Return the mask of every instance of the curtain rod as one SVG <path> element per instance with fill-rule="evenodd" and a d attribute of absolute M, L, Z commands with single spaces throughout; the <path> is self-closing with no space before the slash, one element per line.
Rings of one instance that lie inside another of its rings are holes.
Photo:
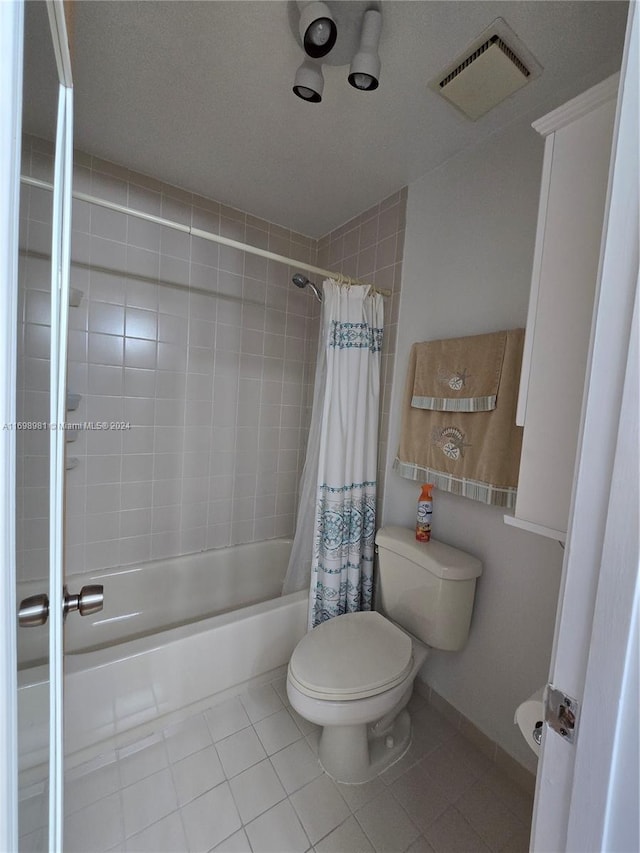
<path fill-rule="evenodd" d="M 71 194 L 75 199 L 93 204 L 175 230 L 197 237 L 234 248 L 313 273 L 334 279 L 340 284 L 349 286 L 354 285 L 369 286 L 374 292 L 386 297 L 391 297 L 391 291 L 377 288 L 375 286 L 347 276 L 291 258 L 219 235 L 127 207 L 123 205 L 80 192 L 75 191 Z M 46 190 L 52 191 L 53 187 L 50 183 L 26 176 L 21 176 L 21 182 L 30 186 Z"/>

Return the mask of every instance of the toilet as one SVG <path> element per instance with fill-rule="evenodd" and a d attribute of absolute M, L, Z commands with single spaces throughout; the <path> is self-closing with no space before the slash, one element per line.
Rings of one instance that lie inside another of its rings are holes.
<path fill-rule="evenodd" d="M 324 770 L 336 781 L 355 784 L 369 781 L 403 756 L 411 743 L 411 723 L 406 707 L 412 693 L 414 679 L 427 657 L 429 648 L 454 651 L 462 649 L 468 636 L 477 578 L 482 572 L 482 563 L 471 555 L 436 540 L 416 542 L 414 530 L 390 525 L 377 532 L 378 572 L 377 596 L 380 610 L 345 614 L 324 622 L 305 635 L 294 650 L 288 666 L 287 692 L 291 706 L 304 718 L 322 727 L 317 754 Z"/>

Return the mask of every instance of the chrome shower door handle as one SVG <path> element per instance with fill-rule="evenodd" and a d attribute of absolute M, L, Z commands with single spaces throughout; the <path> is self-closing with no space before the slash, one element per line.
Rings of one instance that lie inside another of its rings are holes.
<path fill-rule="evenodd" d="M 69 594 L 66 587 L 64 588 L 63 611 L 65 619 L 69 612 L 78 611 L 82 617 L 101 611 L 104 603 L 104 586 L 96 584 L 82 587 L 79 594 Z"/>
<path fill-rule="evenodd" d="M 63 593 L 63 614 L 65 619 L 69 612 L 78 610 L 81 616 L 85 616 L 101 611 L 104 603 L 104 590 L 103 585 L 85 585 L 77 595 L 69 594 L 65 586 Z M 49 599 L 45 593 L 24 598 L 20 603 L 18 615 L 19 625 L 25 627 L 41 626 L 47 622 L 49 613 Z"/>
<path fill-rule="evenodd" d="M 47 621 L 49 613 L 49 600 L 47 594 L 41 594 L 28 597 L 22 600 L 19 607 L 18 616 L 19 625 L 23 627 L 32 627 L 44 625 Z"/>

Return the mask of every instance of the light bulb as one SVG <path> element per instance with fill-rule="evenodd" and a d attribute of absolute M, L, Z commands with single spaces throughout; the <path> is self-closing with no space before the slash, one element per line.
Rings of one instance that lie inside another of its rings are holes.
<path fill-rule="evenodd" d="M 309 99 L 313 98 L 316 94 L 313 90 L 307 87 L 301 86 L 296 87 L 296 92 L 301 98 L 305 99 Z"/>
<path fill-rule="evenodd" d="M 351 78 L 352 84 L 357 88 L 363 90 L 370 88 L 372 79 L 370 75 L 362 73 L 354 73 Z"/>
<path fill-rule="evenodd" d="M 319 18 L 309 28 L 307 32 L 308 40 L 318 47 L 326 45 L 330 38 L 331 38 L 332 30 L 331 22 L 325 18 Z"/>
<path fill-rule="evenodd" d="M 320 0 L 312 0 L 312 2 L 299 2 L 300 11 L 299 30 L 303 48 L 306 54 L 313 59 L 320 59 L 328 54 L 335 44 L 337 36 L 337 27 L 334 19 L 327 5 Z"/>

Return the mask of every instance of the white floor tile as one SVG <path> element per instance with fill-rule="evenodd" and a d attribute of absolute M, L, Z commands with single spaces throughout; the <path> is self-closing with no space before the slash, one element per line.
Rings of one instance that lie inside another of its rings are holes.
<path fill-rule="evenodd" d="M 221 783 L 225 780 L 225 775 L 215 747 L 212 745 L 202 750 L 192 754 L 172 765 L 172 774 L 178 798 L 179 805 L 183 805 Z"/>
<path fill-rule="evenodd" d="M 245 728 L 251 724 L 248 716 L 239 698 L 236 697 L 213 707 L 205 712 L 205 718 L 214 742 L 221 740 Z"/>
<path fill-rule="evenodd" d="M 483 778 L 484 782 L 495 792 L 497 796 L 523 823 L 530 826 L 533 807 L 533 796 L 518 786 L 495 766 Z"/>
<path fill-rule="evenodd" d="M 215 847 L 213 853 L 252 853 L 248 839 L 244 829 L 241 829 Z"/>
<path fill-rule="evenodd" d="M 253 853 L 304 853 L 309 847 L 309 841 L 292 806 L 286 799 L 263 814 L 245 827 Z"/>
<path fill-rule="evenodd" d="M 284 708 L 254 724 L 254 727 L 268 755 L 272 754 L 302 738 L 303 736 L 287 709 Z"/>
<path fill-rule="evenodd" d="M 356 817 L 375 849 L 379 853 L 397 853 L 406 849 L 420 834 L 417 828 L 404 810 L 388 791 L 385 791 L 356 812 Z"/>
<path fill-rule="evenodd" d="M 24 835 L 28 834 L 48 824 L 48 793 L 44 790 L 44 786 L 38 786 L 41 790 L 31 796 L 20 796 L 18 809 L 19 827 L 19 834 Z"/>
<path fill-rule="evenodd" d="M 176 811 L 127 840 L 126 845 L 127 853 L 175 853 L 186 849 L 186 839 L 180 814 Z"/>
<path fill-rule="evenodd" d="M 181 810 L 188 845 L 187 849 L 193 853 L 209 851 L 241 828 L 241 821 L 234 803 L 228 783 L 222 784 L 185 805 Z"/>
<path fill-rule="evenodd" d="M 438 783 L 427 773 L 424 764 L 420 763 L 412 768 L 395 781 L 391 787 L 391 791 L 407 812 L 409 816 L 423 832 L 449 807 L 449 800 Z"/>
<path fill-rule="evenodd" d="M 120 797 L 120 793 L 115 793 L 69 816 L 65 820 L 64 832 L 65 840 L 65 853 L 101 853 L 113 847 L 124 840 Z"/>
<path fill-rule="evenodd" d="M 523 824 L 498 798 L 492 789 L 488 787 L 481 780 L 466 792 L 456 803 L 456 808 L 492 850 L 501 850 L 511 838 L 522 830 Z"/>
<path fill-rule="evenodd" d="M 372 780 L 362 784 L 342 784 L 336 783 L 341 794 L 353 813 L 385 790 L 385 786 L 378 776 Z"/>
<path fill-rule="evenodd" d="M 334 829 L 350 816 L 350 810 L 338 791 L 337 787 L 328 776 L 323 775 L 292 795 L 290 799 L 312 844 L 314 844 Z"/>
<path fill-rule="evenodd" d="M 421 836 L 407 849 L 406 853 L 434 853 L 433 849 L 423 836 Z"/>
<path fill-rule="evenodd" d="M 470 769 L 472 774 L 477 778 L 483 776 L 494 767 L 493 761 L 472 743 L 461 735 L 457 735 L 446 743 L 450 746 L 452 754 L 464 762 Z"/>
<path fill-rule="evenodd" d="M 436 853 L 450 853 L 450 851 L 474 851 L 474 853 L 489 853 L 489 849 L 461 814 L 454 807 L 450 807 L 440 818 L 431 825 L 425 833 L 425 837 Z"/>
<path fill-rule="evenodd" d="M 119 765 L 121 784 L 124 788 L 167 767 L 168 759 L 166 748 L 162 736 L 158 735 L 147 741 L 139 748 L 128 748 L 119 752 Z"/>
<path fill-rule="evenodd" d="M 247 823 L 286 797 L 286 794 L 269 760 L 265 760 L 246 770 L 231 780 L 230 785 L 236 805 L 243 823 Z"/>
<path fill-rule="evenodd" d="M 512 853 L 527 851 L 532 799 L 425 703 L 413 702 L 414 741 L 405 759 L 373 781 L 359 786 L 337 785 L 323 772 L 316 757 L 319 728 L 299 717 L 287 704 L 285 678 L 271 684 L 263 684 L 202 713 L 187 716 L 164 731 L 116 747 L 66 773 L 66 853 L 92 853 L 217 851 L 221 853 L 293 853 L 326 853 L 444 853 L 455 849 L 483 853 L 489 849 Z M 21 853 L 46 851 L 46 799 L 42 783 L 21 792 Z"/>
<path fill-rule="evenodd" d="M 170 761 L 174 762 L 179 760 L 210 745 L 213 741 L 203 715 L 198 715 L 173 725 L 164 731 L 165 740 Z"/>
<path fill-rule="evenodd" d="M 118 755 L 115 747 L 106 747 L 104 751 L 90 760 L 75 764 L 72 756 L 65 756 L 65 784 L 94 771 L 99 770 L 117 761 Z"/>
<path fill-rule="evenodd" d="M 216 747 L 227 778 L 231 778 L 266 757 L 266 753 L 253 727 L 249 727 L 217 743 Z"/>
<path fill-rule="evenodd" d="M 287 678 L 285 674 L 278 679 L 272 682 L 271 681 L 271 685 L 278 695 L 285 706 L 289 706 L 289 702 L 287 694 L 286 685 Z"/>
<path fill-rule="evenodd" d="M 279 696 L 270 684 L 267 684 L 251 688 L 239 696 L 252 724 L 274 713 L 282 708 L 283 704 Z"/>
<path fill-rule="evenodd" d="M 290 794 L 302 787 L 323 773 L 316 756 L 304 738 L 290 745 L 270 757 L 271 761 L 287 793 Z"/>
<path fill-rule="evenodd" d="M 452 748 L 452 742 L 448 741 L 429 754 L 419 762 L 419 766 L 423 768 L 440 787 L 444 796 L 453 804 L 477 780 L 477 776 L 472 767 L 458 751 L 454 752 Z"/>
<path fill-rule="evenodd" d="M 319 853 L 354 853 L 373 853 L 374 849 L 354 817 L 350 818 L 334 830 L 327 836 L 316 844 L 315 850 Z"/>
<path fill-rule="evenodd" d="M 457 728 L 431 706 L 423 704 L 410 712 L 412 721 L 413 735 L 416 746 L 422 754 L 426 754 L 439 745 L 454 738 L 457 734 Z"/>
<path fill-rule="evenodd" d="M 176 810 L 178 805 L 177 798 L 170 770 L 167 768 L 145 778 L 124 789 L 122 793 L 125 833 L 127 838 L 137 833 Z"/>
<path fill-rule="evenodd" d="M 74 778 L 65 780 L 64 793 L 65 814 L 70 814 L 81 809 L 102 798 L 119 790 L 120 782 L 117 763 L 113 762 L 101 768 Z"/>
<path fill-rule="evenodd" d="M 48 833 L 46 828 L 42 827 L 41 828 L 29 833 L 25 835 L 20 835 L 19 840 L 19 847 L 20 853 L 47 853 L 48 849 Z"/>

